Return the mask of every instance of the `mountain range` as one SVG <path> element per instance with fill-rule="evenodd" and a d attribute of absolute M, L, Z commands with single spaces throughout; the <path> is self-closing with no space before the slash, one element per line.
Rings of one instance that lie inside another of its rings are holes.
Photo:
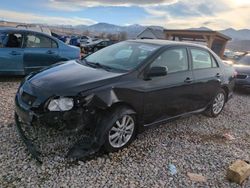
<path fill-rule="evenodd" d="M 115 34 L 116 33 L 125 32 L 127 33 L 129 38 L 131 38 L 135 37 L 146 28 L 149 27 L 154 29 L 163 30 L 164 30 L 164 28 L 159 26 L 145 26 L 137 24 L 125 26 L 121 26 L 112 24 L 104 23 L 97 23 L 97 24 L 86 26 L 88 25 L 82 25 L 70 26 L 64 25 L 60 27 L 66 28 L 70 28 L 75 29 L 81 31 L 88 31 L 96 33 L 102 33 L 102 32 Z M 218 31 L 230 37 L 234 40 L 250 40 L 250 29 L 245 29 L 237 30 L 232 28 L 228 28 L 228 29 Z M 190 30 L 212 30 L 212 29 L 205 27 L 202 27 L 198 28 L 187 28 Z"/>

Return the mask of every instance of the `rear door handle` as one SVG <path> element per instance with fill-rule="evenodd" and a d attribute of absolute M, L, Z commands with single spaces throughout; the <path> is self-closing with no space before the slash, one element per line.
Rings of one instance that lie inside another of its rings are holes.
<path fill-rule="evenodd" d="M 193 79 L 189 77 L 188 77 L 183 81 L 186 83 L 192 83 L 193 81 Z"/>
<path fill-rule="evenodd" d="M 16 51 L 12 51 L 11 50 L 10 55 L 17 56 L 15 55 L 20 55 L 22 54 Z"/>
<path fill-rule="evenodd" d="M 216 75 L 217 78 L 220 78 L 221 76 L 220 72 L 219 74 L 218 72 Z"/>

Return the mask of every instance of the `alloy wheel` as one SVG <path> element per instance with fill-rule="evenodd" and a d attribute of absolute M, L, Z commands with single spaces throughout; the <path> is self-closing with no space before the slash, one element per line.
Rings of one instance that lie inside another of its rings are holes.
<path fill-rule="evenodd" d="M 221 112 L 224 106 L 225 100 L 225 95 L 222 93 L 218 93 L 216 97 L 215 98 L 213 105 L 213 113 L 217 115 L 218 114 Z"/>
<path fill-rule="evenodd" d="M 116 121 L 112 128 L 110 129 L 109 134 L 109 142 L 112 147 L 116 148 L 120 148 L 127 144 L 130 140 L 134 132 L 135 127 L 135 123 L 133 117 L 130 115 L 124 115 L 123 117 Z"/>

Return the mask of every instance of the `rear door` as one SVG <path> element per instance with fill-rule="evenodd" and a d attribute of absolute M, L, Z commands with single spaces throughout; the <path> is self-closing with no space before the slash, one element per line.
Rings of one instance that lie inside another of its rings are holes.
<path fill-rule="evenodd" d="M 193 75 L 189 65 L 187 50 L 185 47 L 176 47 L 174 48 L 168 49 L 159 56 L 151 65 L 151 67 L 165 67 L 168 71 L 166 76 L 157 77 L 153 77 L 149 80 L 145 80 L 143 85 L 143 89 L 145 93 L 144 102 L 144 116 L 145 124 L 149 124 L 156 121 L 159 121 L 173 117 L 189 112 L 193 110 L 193 106 L 192 101 L 193 97 Z"/>
<path fill-rule="evenodd" d="M 15 32 L 4 32 L 0 33 L 0 70 L 1 74 L 23 74 L 23 57 L 24 51 L 22 47 L 23 40 L 23 36 L 21 33 Z"/>
<path fill-rule="evenodd" d="M 194 105 L 196 109 L 200 109 L 206 107 L 213 98 L 221 86 L 221 79 L 223 79 L 221 69 L 220 69 L 216 60 L 209 51 L 201 48 L 192 48 L 194 47 L 190 48 L 190 53 L 192 64 L 192 68 L 195 81 L 194 88 L 195 101 Z"/>
<path fill-rule="evenodd" d="M 24 64 L 24 68 L 26 72 L 30 72 L 38 70 L 46 67 L 55 63 L 59 61 L 58 52 L 58 45 L 56 41 L 55 41 L 49 37 L 41 34 L 33 33 L 28 33 L 25 35 L 25 39 L 24 46 L 25 46 L 24 53 L 24 60 L 23 58 Z"/>

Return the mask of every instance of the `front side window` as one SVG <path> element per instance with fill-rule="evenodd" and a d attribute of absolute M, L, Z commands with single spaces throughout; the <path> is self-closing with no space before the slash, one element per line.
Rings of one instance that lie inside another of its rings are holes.
<path fill-rule="evenodd" d="M 22 46 L 22 40 L 23 38 L 21 34 L 17 33 L 0 33 L 0 48 L 21 48 Z"/>
<path fill-rule="evenodd" d="M 56 48 L 57 46 L 56 42 L 47 37 L 40 35 L 30 34 L 26 36 L 25 47 L 28 48 Z"/>
<path fill-rule="evenodd" d="M 198 49 L 191 49 L 192 61 L 193 65 L 193 69 L 204 69 L 208 68 L 217 67 L 217 63 L 214 59 L 213 61 L 212 59 L 209 52 L 204 50 Z"/>
<path fill-rule="evenodd" d="M 139 65 L 140 65 L 142 61 L 148 57 L 156 50 L 161 46 L 150 44 L 146 44 L 142 43 L 125 41 L 126 42 L 121 42 L 107 47 L 100 50 L 86 57 L 85 60 L 88 62 L 94 63 L 98 63 L 102 65 L 107 66 L 111 68 L 116 69 L 123 71 L 129 71 L 135 68 Z"/>
<path fill-rule="evenodd" d="M 174 48 L 176 49 L 171 49 L 167 50 L 160 55 L 151 65 L 151 67 L 165 67 L 168 73 L 172 73 L 177 72 L 184 71 L 188 70 L 188 63 L 187 52 L 185 48 Z"/>
<path fill-rule="evenodd" d="M 217 62 L 213 56 L 211 56 L 212 60 L 212 67 L 216 68 L 217 66 L 218 68 L 218 63 Z"/>

